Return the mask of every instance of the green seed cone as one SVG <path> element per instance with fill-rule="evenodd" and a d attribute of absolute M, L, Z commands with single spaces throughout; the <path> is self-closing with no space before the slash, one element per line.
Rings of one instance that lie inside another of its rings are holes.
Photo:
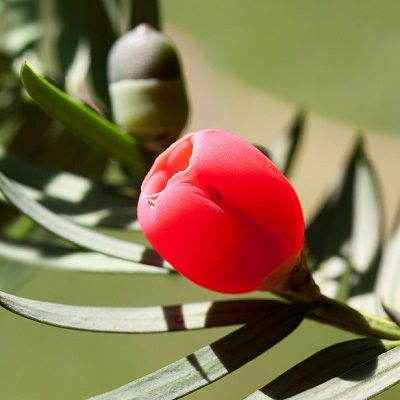
<path fill-rule="evenodd" d="M 175 140 L 184 127 L 187 120 L 189 108 L 184 82 L 177 52 L 174 46 L 166 36 L 146 24 L 142 24 L 117 40 L 110 51 L 108 59 L 108 70 L 109 86 L 114 120 L 126 130 L 140 137 L 147 147 L 151 147 L 152 152 L 158 153 Z"/>

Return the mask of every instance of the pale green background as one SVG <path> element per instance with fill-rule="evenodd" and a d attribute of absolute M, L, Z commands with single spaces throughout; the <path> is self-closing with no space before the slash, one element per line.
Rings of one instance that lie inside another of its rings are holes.
<path fill-rule="evenodd" d="M 166 19 L 194 35 L 215 65 L 245 81 L 278 97 L 330 116 L 341 119 L 359 127 L 400 133 L 400 2 L 396 0 L 280 0 L 216 0 L 164 0 Z"/>

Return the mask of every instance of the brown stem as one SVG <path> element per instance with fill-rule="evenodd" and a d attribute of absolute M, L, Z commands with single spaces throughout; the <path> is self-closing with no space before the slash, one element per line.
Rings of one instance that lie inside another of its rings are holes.
<path fill-rule="evenodd" d="M 290 299 L 307 303 L 316 301 L 321 297 L 320 289 L 313 279 L 310 271 L 308 267 L 308 247 L 305 242 L 301 251 L 295 260 L 283 266 L 277 272 L 280 276 L 274 276 L 265 283 L 262 288 L 264 290 L 271 290 L 277 294 Z"/>

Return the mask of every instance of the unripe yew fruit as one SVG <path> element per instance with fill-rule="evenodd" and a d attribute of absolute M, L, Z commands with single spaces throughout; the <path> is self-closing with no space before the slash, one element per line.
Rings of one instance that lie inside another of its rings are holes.
<path fill-rule="evenodd" d="M 201 286 L 221 293 L 242 293 L 261 288 L 273 289 L 298 262 L 304 241 L 304 220 L 299 200 L 291 184 L 272 162 L 254 146 L 229 132 L 216 129 L 208 129 L 186 135 L 172 145 L 157 158 L 143 183 L 138 206 L 138 217 L 144 234 L 159 254 L 184 276 Z"/>
<path fill-rule="evenodd" d="M 109 87 L 114 121 L 128 132 L 136 135 L 146 147 L 153 153 L 158 154 L 174 141 L 181 132 L 186 123 L 189 109 L 183 73 L 177 49 L 168 37 L 147 24 L 141 24 L 118 39 L 113 45 L 108 56 L 108 71 Z"/>

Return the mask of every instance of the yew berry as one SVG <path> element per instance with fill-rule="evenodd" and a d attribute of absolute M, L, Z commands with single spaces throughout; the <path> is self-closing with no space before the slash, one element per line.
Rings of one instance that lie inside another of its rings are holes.
<path fill-rule="evenodd" d="M 299 200 L 291 184 L 271 161 L 252 145 L 229 132 L 215 129 L 208 129 L 186 135 L 171 146 L 158 157 L 144 180 L 138 206 L 138 216 L 143 232 L 155 249 L 184 276 L 201 286 L 221 293 L 242 293 L 261 288 L 273 289 L 298 261 L 304 240 L 304 221 Z"/>

